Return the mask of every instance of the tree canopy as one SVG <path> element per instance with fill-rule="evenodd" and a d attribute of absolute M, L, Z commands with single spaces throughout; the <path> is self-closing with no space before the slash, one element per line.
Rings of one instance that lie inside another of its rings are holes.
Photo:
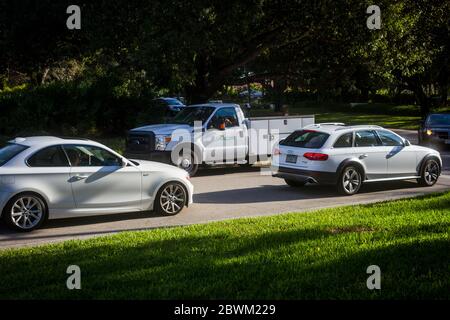
<path fill-rule="evenodd" d="M 363 100 L 370 90 L 381 88 L 400 90 L 404 88 L 411 90 L 425 110 L 429 108 L 429 95 L 426 90 L 426 85 L 435 85 L 442 96 L 442 103 L 446 103 L 449 77 L 448 56 L 450 3 L 444 0 L 392 1 L 382 0 L 377 3 L 381 9 L 381 30 L 371 30 L 366 27 L 368 1 L 256 0 L 209 0 L 173 1 L 151 0 L 83 1 L 78 3 L 81 9 L 81 30 L 67 30 L 66 25 L 68 1 L 34 0 L 7 1 L 3 1 L 0 16 L 0 73 L 8 82 L 11 72 L 25 74 L 31 85 L 39 85 L 47 81 L 49 69 L 59 67 L 70 69 L 69 60 L 84 64 L 81 72 L 93 73 L 116 70 L 116 74 L 133 79 L 136 75 L 152 89 L 184 94 L 189 102 L 203 102 L 210 98 L 225 85 L 238 82 L 244 69 L 252 71 L 252 79 L 271 79 L 282 83 L 281 90 L 289 83 L 310 90 L 319 92 L 323 95 L 345 96 L 351 88 L 358 90 Z"/>

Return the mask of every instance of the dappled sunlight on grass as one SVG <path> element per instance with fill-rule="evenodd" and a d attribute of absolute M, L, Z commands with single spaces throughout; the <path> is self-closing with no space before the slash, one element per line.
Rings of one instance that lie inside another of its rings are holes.
<path fill-rule="evenodd" d="M 199 225 L 125 233 L 82 241 L 76 240 L 35 248 L 0 251 L 0 268 L 2 272 L 2 285 L 0 289 L 0 298 L 61 298 L 68 299 L 91 298 L 155 299 L 198 298 L 232 299 L 373 298 L 443 298 L 449 285 L 448 273 L 450 217 L 448 213 L 450 193 L 414 199 L 409 199 L 386 203 L 329 209 L 300 214 L 287 214 L 261 218 L 250 218 Z M 383 290 L 378 293 L 365 288 L 366 268 L 372 264 L 380 265 L 383 273 Z M 65 288 L 66 269 L 69 264 L 79 265 L 82 271 L 83 291 L 70 291 Z"/>

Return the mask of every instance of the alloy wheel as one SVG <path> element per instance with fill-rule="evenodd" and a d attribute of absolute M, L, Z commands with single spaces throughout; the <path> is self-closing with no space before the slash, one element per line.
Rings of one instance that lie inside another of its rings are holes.
<path fill-rule="evenodd" d="M 427 184 L 431 185 L 435 183 L 437 181 L 439 174 L 439 168 L 438 164 L 434 161 L 429 161 L 426 166 L 424 172 L 424 178 Z"/>
<path fill-rule="evenodd" d="M 14 225 L 21 229 L 25 230 L 30 229 L 34 227 L 39 224 L 42 219 L 44 215 L 44 205 L 40 199 L 36 197 L 28 196 L 17 198 L 13 204 L 11 208 L 11 220 Z"/>
<path fill-rule="evenodd" d="M 345 189 L 348 194 L 352 194 L 356 192 L 358 190 L 361 183 L 361 179 L 360 175 L 357 170 L 351 168 L 347 170 L 343 176 L 343 188 Z"/>
<path fill-rule="evenodd" d="M 180 185 L 176 184 L 169 184 L 165 187 L 161 193 L 160 200 L 160 206 L 163 211 L 168 214 L 175 214 L 181 210 L 184 206 L 186 201 L 186 193 Z"/>

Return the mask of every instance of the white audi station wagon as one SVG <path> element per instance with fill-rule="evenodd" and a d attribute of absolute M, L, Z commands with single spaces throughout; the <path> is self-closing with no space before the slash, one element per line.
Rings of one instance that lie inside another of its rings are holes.
<path fill-rule="evenodd" d="M 88 140 L 51 137 L 31 137 L 27 138 L 16 138 L 0 149 L 0 215 L 9 227 L 22 231 L 30 231 L 39 227 L 47 218 L 51 219 L 152 210 L 164 215 L 173 215 L 178 213 L 186 206 L 192 203 L 193 187 L 186 172 L 173 166 L 155 162 L 127 159 L 102 144 Z"/>
<path fill-rule="evenodd" d="M 293 133 L 279 143 L 279 147 L 274 150 L 272 162 L 272 175 L 284 179 L 288 185 L 298 187 L 307 183 L 336 185 L 339 192 L 344 195 L 352 195 L 358 192 L 363 183 L 384 181 L 416 179 L 422 186 L 433 186 L 437 181 L 441 172 L 442 162 L 439 152 L 429 148 L 413 145 L 407 140 L 393 132 L 378 126 L 367 125 L 361 126 L 346 126 L 340 123 L 327 123 L 310 125 Z"/>

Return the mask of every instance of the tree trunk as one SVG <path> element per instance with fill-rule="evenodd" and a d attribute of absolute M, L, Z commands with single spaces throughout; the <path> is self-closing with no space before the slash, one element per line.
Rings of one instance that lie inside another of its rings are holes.
<path fill-rule="evenodd" d="M 44 70 L 43 74 L 42 75 L 40 83 L 41 85 L 45 83 L 48 73 L 50 69 L 51 68 L 46 67 Z"/>

